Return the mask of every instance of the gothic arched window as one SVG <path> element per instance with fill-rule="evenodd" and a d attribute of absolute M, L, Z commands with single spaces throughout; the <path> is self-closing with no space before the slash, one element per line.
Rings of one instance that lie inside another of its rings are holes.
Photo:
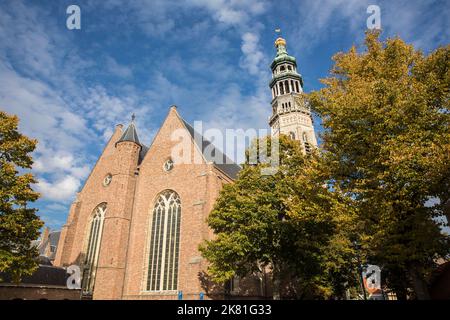
<path fill-rule="evenodd" d="M 154 291 L 177 290 L 179 249 L 180 235 L 181 203 L 179 195 L 175 192 L 171 190 L 165 190 L 158 196 L 154 205 L 153 212 L 150 243 L 148 272 L 147 281 L 147 290 Z"/>
<path fill-rule="evenodd" d="M 87 244 L 86 251 L 86 255 L 84 263 L 83 272 L 83 281 L 82 286 L 84 294 L 92 294 L 94 287 L 96 272 L 97 267 L 101 241 L 103 228 L 103 224 L 106 211 L 107 207 L 107 203 L 100 203 L 94 210 L 92 214 L 89 231 Z"/>

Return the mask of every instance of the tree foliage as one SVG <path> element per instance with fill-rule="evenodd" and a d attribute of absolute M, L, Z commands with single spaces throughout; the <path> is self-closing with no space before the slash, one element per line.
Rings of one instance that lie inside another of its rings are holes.
<path fill-rule="evenodd" d="M 36 182 L 31 173 L 23 173 L 23 169 L 31 169 L 32 159 L 29 154 L 34 150 L 37 142 L 19 133 L 18 128 L 18 118 L 0 111 L 0 272 L 9 274 L 15 282 L 19 282 L 22 276 L 31 274 L 36 269 L 37 265 L 35 258 L 37 254 L 36 248 L 31 247 L 31 241 L 38 238 L 42 223 L 36 214 L 36 209 L 27 207 L 28 203 L 37 200 L 39 196 L 30 186 Z"/>
<path fill-rule="evenodd" d="M 367 32 L 364 51 L 358 52 L 355 46 L 345 53 L 339 53 L 334 56 L 335 63 L 328 78 L 322 80 L 325 87 L 307 96 L 312 108 L 322 119 L 324 129 L 322 151 L 305 157 L 300 151 L 298 143 L 284 136 L 280 137 L 280 170 L 272 176 L 262 176 L 261 171 L 266 165 L 262 163 L 255 165 L 245 164 L 235 183 L 224 187 L 208 220 L 209 225 L 217 236 L 201 246 L 202 253 L 210 262 L 209 271 L 216 280 L 223 281 L 236 275 L 245 276 L 267 267 L 271 269 L 275 299 L 287 288 L 301 298 L 318 298 L 341 297 L 346 289 L 357 286 L 356 268 L 360 262 L 379 265 L 382 269 L 383 283 L 396 292 L 399 298 L 414 297 L 420 299 L 428 299 L 427 278 L 434 269 L 439 258 L 448 258 L 450 251 L 450 237 L 441 231 L 442 223 L 438 218 L 445 214 L 450 218 L 450 143 L 449 114 L 450 82 L 450 46 L 442 47 L 426 55 L 397 38 L 381 41 L 379 32 Z"/>
<path fill-rule="evenodd" d="M 323 156 L 329 170 L 329 177 L 335 185 L 355 201 L 361 226 L 359 233 L 363 241 L 362 246 L 368 260 L 383 267 L 390 278 L 386 280 L 399 288 L 412 287 L 417 298 L 427 298 L 425 279 L 435 264 L 436 259 L 449 254 L 449 237 L 441 233 L 440 226 L 435 218 L 444 213 L 443 209 L 449 198 L 450 154 L 449 110 L 450 86 L 450 46 L 442 47 L 426 56 L 398 38 L 380 41 L 378 32 L 368 32 L 366 38 L 366 50 L 360 53 L 354 46 L 346 53 L 340 53 L 334 56 L 335 64 L 329 77 L 322 81 L 326 87 L 310 95 L 312 106 L 322 118 L 325 130 L 323 134 Z"/>
<path fill-rule="evenodd" d="M 245 277 L 266 268 L 271 270 L 274 298 L 278 299 L 281 295 L 299 298 L 325 298 L 337 293 L 333 284 L 340 276 L 342 281 L 354 279 L 354 274 L 347 264 L 345 255 L 352 256 L 353 252 L 347 237 L 340 230 L 351 231 L 342 227 L 351 225 L 351 210 L 344 210 L 348 204 L 338 193 L 332 193 L 325 185 L 319 170 L 317 155 L 307 156 L 302 154 L 299 144 L 282 135 L 279 142 L 280 150 L 280 164 L 277 172 L 273 175 L 263 176 L 261 170 L 269 165 L 261 162 L 255 165 L 246 163 L 235 182 L 224 187 L 207 222 L 216 235 L 215 239 L 206 242 L 199 248 L 210 263 L 208 271 L 216 281 L 226 281 L 234 276 Z M 267 138 L 256 142 L 260 144 L 271 144 Z"/>

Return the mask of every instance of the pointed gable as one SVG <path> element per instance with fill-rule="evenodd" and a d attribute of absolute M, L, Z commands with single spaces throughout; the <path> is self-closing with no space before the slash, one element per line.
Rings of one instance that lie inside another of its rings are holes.
<path fill-rule="evenodd" d="M 218 149 L 212 143 L 206 139 L 199 133 L 197 133 L 191 125 L 181 117 L 177 111 L 176 106 L 172 106 L 168 114 L 149 148 L 145 152 L 146 154 L 149 149 L 151 149 L 170 117 L 175 117 L 179 122 L 182 128 L 186 129 L 193 143 L 201 154 L 202 158 L 207 162 L 213 163 L 216 168 L 227 176 L 233 180 L 237 178 L 237 175 L 241 168 L 240 166 L 235 163 Z M 202 141 L 199 144 L 198 141 Z M 209 152 L 205 152 L 206 149 Z"/>

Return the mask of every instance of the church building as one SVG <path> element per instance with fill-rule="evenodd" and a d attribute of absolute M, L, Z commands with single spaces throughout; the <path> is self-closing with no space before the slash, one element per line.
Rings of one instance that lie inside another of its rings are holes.
<path fill-rule="evenodd" d="M 240 168 L 202 137 L 199 142 L 193 127 L 180 116 L 176 107 L 172 107 L 150 146 L 145 146 L 140 142 L 134 120 L 124 129 L 122 125 L 118 125 L 72 205 L 66 223 L 62 228 L 54 265 L 64 267 L 80 265 L 82 276 L 82 290 L 84 298 L 103 299 L 179 299 L 198 299 L 202 293 L 206 298 L 216 298 L 205 289 L 204 273 L 208 262 L 199 254 L 198 246 L 206 239 L 211 239 L 214 235 L 205 222 L 223 185 L 234 181 Z M 269 121 L 273 135 L 285 134 L 298 141 L 308 153 L 316 144 L 310 109 L 298 99 L 303 89 L 303 81 L 297 70 L 296 58 L 287 55 L 285 39 L 278 38 L 275 43 L 277 54 L 271 65 L 273 75 L 270 85 L 272 92 L 272 114 Z M 190 161 L 179 162 L 172 158 L 172 151 L 179 142 L 172 139 L 174 131 L 187 136 Z M 243 291 L 233 288 L 239 294 L 250 296 L 262 296 L 256 284 L 255 289 Z"/>

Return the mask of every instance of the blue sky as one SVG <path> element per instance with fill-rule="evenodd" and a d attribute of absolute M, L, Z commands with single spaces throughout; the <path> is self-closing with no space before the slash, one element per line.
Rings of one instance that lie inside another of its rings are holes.
<path fill-rule="evenodd" d="M 117 123 L 128 124 L 132 112 L 136 113 L 140 139 L 148 145 L 172 104 L 176 104 L 181 115 L 190 122 L 202 120 L 205 128 L 231 129 L 267 128 L 267 119 L 270 114 L 269 65 L 274 55 L 275 28 L 280 27 L 287 42 L 288 51 L 297 58 L 299 70 L 304 78 L 306 92 L 320 88 L 319 79 L 326 76 L 331 66 L 331 56 L 338 51 L 346 51 L 353 43 L 361 47 L 366 26 L 368 4 L 380 5 L 383 37 L 398 35 L 426 52 L 448 43 L 450 38 L 450 6 L 448 1 L 419 1 L 309 0 L 305 1 L 231 0 L 139 0 L 131 1 L 109 0 L 70 0 L 46 1 L 0 0 L 0 108 L 21 118 L 20 128 L 24 133 L 40 141 L 34 154 L 35 164 L 33 170 L 40 182 L 35 188 L 43 194 L 37 204 L 41 217 L 53 229 L 61 228 L 71 204 Z M 81 30 L 67 30 L 66 25 L 66 7 L 76 3 L 81 9 Z M 320 121 L 316 121 L 317 130 L 320 131 Z"/>

